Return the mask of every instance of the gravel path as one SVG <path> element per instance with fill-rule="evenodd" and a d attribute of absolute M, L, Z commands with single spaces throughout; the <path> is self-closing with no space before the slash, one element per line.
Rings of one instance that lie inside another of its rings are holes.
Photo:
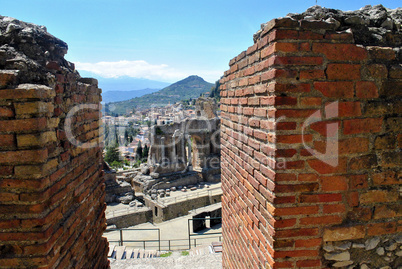
<path fill-rule="evenodd" d="M 111 269 L 165 269 L 169 268 L 180 269 L 222 269 L 222 254 L 209 254 L 190 256 L 181 256 L 181 252 L 173 252 L 170 257 L 162 258 L 135 259 L 123 260 L 112 260 L 110 264 Z"/>

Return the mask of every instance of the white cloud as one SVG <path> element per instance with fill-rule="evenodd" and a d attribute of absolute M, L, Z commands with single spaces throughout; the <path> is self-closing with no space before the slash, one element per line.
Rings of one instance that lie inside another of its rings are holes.
<path fill-rule="evenodd" d="M 86 71 L 93 73 L 105 78 L 116 78 L 124 76 L 171 82 L 177 81 L 191 75 L 197 75 L 202 77 L 206 80 L 212 82 L 218 79 L 223 73 L 223 71 L 212 71 L 192 70 L 180 71 L 170 67 L 165 64 L 154 65 L 142 60 L 133 61 L 121 60 L 123 61 L 111 62 L 85 63 L 77 62 L 75 64 L 77 70 Z"/>

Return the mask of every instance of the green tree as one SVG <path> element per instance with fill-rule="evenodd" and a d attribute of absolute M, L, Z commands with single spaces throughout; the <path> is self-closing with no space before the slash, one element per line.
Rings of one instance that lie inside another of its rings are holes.
<path fill-rule="evenodd" d="M 118 144 L 116 142 L 114 145 L 108 148 L 107 149 L 104 160 L 108 163 L 112 165 L 115 162 L 120 162 L 120 153 L 118 148 Z"/>
<path fill-rule="evenodd" d="M 126 127 L 124 133 L 124 139 L 126 147 L 130 142 L 129 139 L 128 131 Z"/>
<path fill-rule="evenodd" d="M 137 145 L 136 154 L 136 160 L 140 160 L 142 158 L 143 152 L 141 142 L 140 140 Z"/>
<path fill-rule="evenodd" d="M 142 155 L 142 157 L 144 161 L 145 163 L 148 157 L 149 150 L 146 144 L 145 143 Z"/>

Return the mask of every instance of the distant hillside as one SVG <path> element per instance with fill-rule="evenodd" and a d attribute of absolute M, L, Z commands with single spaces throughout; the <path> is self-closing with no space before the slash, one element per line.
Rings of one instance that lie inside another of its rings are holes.
<path fill-rule="evenodd" d="M 140 97 L 144 95 L 152 93 L 161 90 L 159 89 L 151 89 L 147 88 L 147 89 L 140 90 L 124 91 L 111 91 L 103 92 L 102 95 L 102 100 L 104 103 L 115 102 L 123 101 L 131 99 L 136 97 Z"/>
<path fill-rule="evenodd" d="M 79 70 L 81 77 L 90 77 L 98 79 L 99 88 L 101 88 L 103 93 L 110 91 L 128 91 L 148 89 L 161 89 L 170 85 L 171 83 L 145 79 L 140 78 L 136 78 L 125 76 L 114 78 L 105 78 L 91 72 Z"/>
<path fill-rule="evenodd" d="M 203 93 L 209 92 L 211 88 L 215 85 L 207 82 L 200 77 L 196 76 L 191 76 L 187 78 L 177 82 L 159 91 L 129 100 L 120 102 L 110 103 L 110 105 L 105 107 L 107 112 L 121 115 L 127 113 L 125 112 L 130 111 L 134 108 L 150 108 L 153 106 L 163 106 L 175 103 L 181 100 L 200 97 L 199 96 Z M 109 111 L 109 107 L 114 107 L 113 111 Z"/>

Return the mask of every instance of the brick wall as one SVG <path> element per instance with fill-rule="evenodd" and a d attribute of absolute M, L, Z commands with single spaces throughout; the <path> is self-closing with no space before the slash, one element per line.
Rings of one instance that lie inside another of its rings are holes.
<path fill-rule="evenodd" d="M 94 79 L 80 79 L 78 73 L 72 73 L 73 65 L 66 67 L 50 61 L 47 65 L 47 77 L 54 83 L 50 86 L 28 84 L 14 85 L 19 79 L 19 71 L 0 71 L 0 268 L 108 268 L 107 252 L 109 243 L 101 236 L 105 228 L 104 182 L 101 167 L 102 152 L 100 147 L 85 148 L 72 144 L 65 124 L 68 113 L 78 104 L 98 104 L 100 100 L 100 92 Z M 98 108 L 79 110 L 71 118 L 72 136 L 80 142 L 98 142 L 100 121 Z"/>
<path fill-rule="evenodd" d="M 401 55 L 399 50 L 388 47 L 365 47 L 355 44 L 351 31 L 335 32 L 323 22 L 300 22 L 286 18 L 269 21 L 255 40 L 255 44 L 230 61 L 230 68 L 221 80 L 222 140 L 223 235 L 224 241 L 223 268 L 316 268 L 335 267 L 343 264 L 348 265 L 359 264 L 361 257 L 333 261 L 323 250 L 324 246 L 346 242 L 359 243 L 377 236 L 383 238 L 401 232 L 402 216 L 399 188 L 401 181 L 401 107 L 402 82 Z"/>

